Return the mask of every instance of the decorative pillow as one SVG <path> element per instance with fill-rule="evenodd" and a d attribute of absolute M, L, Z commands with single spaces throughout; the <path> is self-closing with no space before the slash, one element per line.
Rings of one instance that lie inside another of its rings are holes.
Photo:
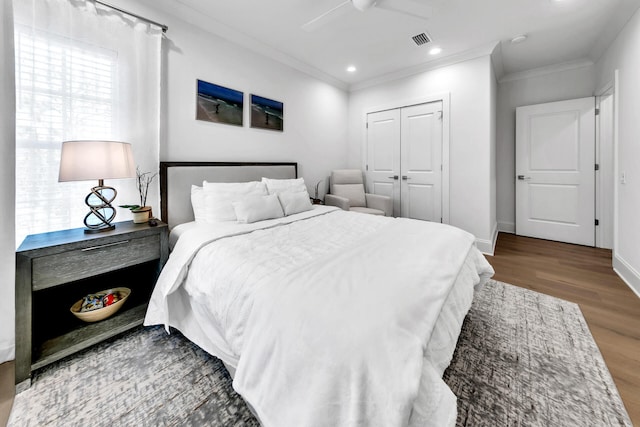
<path fill-rule="evenodd" d="M 262 182 L 266 184 L 267 188 L 269 194 L 276 194 L 287 191 L 288 192 L 296 192 L 307 191 L 307 189 L 303 178 L 291 179 L 272 179 L 263 177 Z"/>
<path fill-rule="evenodd" d="M 366 207 L 366 200 L 364 188 L 364 184 L 337 184 L 333 186 L 332 194 L 350 199 L 350 207 Z"/>
<path fill-rule="evenodd" d="M 281 205 L 284 211 L 284 215 L 287 216 L 298 213 L 313 209 L 312 208 L 312 205 L 308 194 L 306 190 L 303 192 L 290 192 L 288 191 L 282 192 L 277 195 L 279 199 Z"/>
<path fill-rule="evenodd" d="M 251 223 L 263 220 L 283 217 L 284 214 L 277 195 L 258 196 L 248 196 L 238 201 L 232 203 L 238 223 Z"/>
<path fill-rule="evenodd" d="M 194 217 L 196 222 L 204 222 L 206 214 L 205 201 L 203 187 L 192 185 L 191 188 L 191 200 Z"/>
<path fill-rule="evenodd" d="M 241 183 L 213 183 L 204 181 L 203 186 L 205 210 L 204 219 L 205 222 L 237 221 L 237 218 L 232 203 L 248 196 L 257 196 L 268 195 L 266 186 L 263 182 L 256 181 Z"/>

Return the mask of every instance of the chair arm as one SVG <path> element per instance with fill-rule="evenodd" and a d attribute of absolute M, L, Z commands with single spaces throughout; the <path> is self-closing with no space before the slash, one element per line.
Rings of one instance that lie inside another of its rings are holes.
<path fill-rule="evenodd" d="M 368 208 L 376 209 L 381 210 L 385 212 L 385 216 L 393 216 L 393 205 L 392 198 L 388 196 L 367 193 L 365 194 L 366 200 L 366 204 Z"/>
<path fill-rule="evenodd" d="M 331 194 L 325 194 L 324 201 L 325 205 L 335 206 L 347 211 L 351 210 L 350 209 L 350 202 L 347 198 Z"/>

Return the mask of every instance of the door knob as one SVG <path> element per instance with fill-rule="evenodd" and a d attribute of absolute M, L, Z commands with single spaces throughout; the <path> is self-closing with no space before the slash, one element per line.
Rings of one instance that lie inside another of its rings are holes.
<path fill-rule="evenodd" d="M 407 176 L 402 176 L 402 180 L 407 180 L 412 179 Z"/>
<path fill-rule="evenodd" d="M 389 176 L 388 178 L 396 180 L 398 180 L 399 176 L 397 175 L 393 175 L 395 176 Z"/>
<path fill-rule="evenodd" d="M 531 178 L 531 177 L 523 175 L 518 175 L 517 178 L 519 180 L 530 180 Z"/>

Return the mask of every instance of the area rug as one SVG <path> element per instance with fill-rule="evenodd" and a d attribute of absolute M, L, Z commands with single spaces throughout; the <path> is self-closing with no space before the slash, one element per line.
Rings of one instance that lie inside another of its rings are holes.
<path fill-rule="evenodd" d="M 453 361 L 445 373 L 445 380 L 458 397 L 457 426 L 632 426 L 615 386 L 578 306 L 572 303 L 499 282 L 490 281 L 476 296 L 464 324 Z M 177 332 L 167 335 L 161 327 L 142 327 L 34 372 L 32 387 L 17 396 L 8 426 L 255 426 L 259 425 L 240 396 L 233 390 L 230 377 L 221 362 L 192 344 Z"/>

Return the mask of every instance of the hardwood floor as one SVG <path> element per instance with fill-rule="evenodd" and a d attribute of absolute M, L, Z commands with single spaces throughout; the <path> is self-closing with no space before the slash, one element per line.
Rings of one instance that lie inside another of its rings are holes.
<path fill-rule="evenodd" d="M 579 304 L 596 342 L 613 377 L 634 425 L 640 426 L 640 300 L 613 271 L 611 264 L 611 251 L 510 235 L 501 233 L 498 238 L 495 255 L 487 258 L 496 271 L 495 279 L 575 302 Z M 6 423 L 13 398 L 13 362 L 0 364 L 0 427 Z"/>
<path fill-rule="evenodd" d="M 595 340 L 612 375 L 627 410 L 634 425 L 640 426 L 640 299 L 615 273 L 611 265 L 611 251 L 607 250 L 529 238 L 500 233 L 494 256 L 486 256 L 496 271 L 494 279 L 574 302 L 579 305 Z"/>

